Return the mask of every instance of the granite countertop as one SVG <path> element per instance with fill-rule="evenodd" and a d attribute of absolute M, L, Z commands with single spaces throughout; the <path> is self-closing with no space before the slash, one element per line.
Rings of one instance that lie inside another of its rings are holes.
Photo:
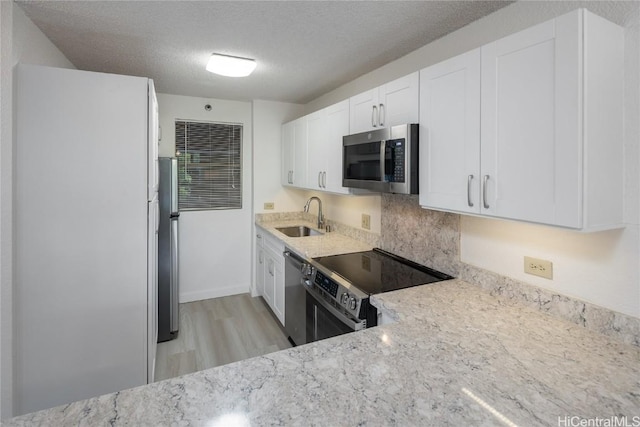
<path fill-rule="evenodd" d="M 569 425 L 576 420 L 626 416 L 629 423 L 640 418 L 640 349 L 522 306 L 505 305 L 478 287 L 459 280 L 452 280 L 373 296 L 375 305 L 396 313 L 397 322 L 140 387 L 94 398 L 8 420 L 2 425 L 185 425 L 219 426 L 236 425 L 319 425 L 323 426 L 390 425 L 412 426 L 417 425 Z"/>
<path fill-rule="evenodd" d="M 299 219 L 293 220 L 265 221 L 256 221 L 256 225 L 280 240 L 289 248 L 293 250 L 302 256 L 309 258 L 331 255 L 371 250 L 372 246 L 365 243 L 348 237 L 342 234 L 335 232 L 323 232 L 324 234 L 318 236 L 296 237 L 289 237 L 275 229 L 278 227 L 283 227 L 303 225 L 315 230 L 319 231 L 315 223 Z"/>

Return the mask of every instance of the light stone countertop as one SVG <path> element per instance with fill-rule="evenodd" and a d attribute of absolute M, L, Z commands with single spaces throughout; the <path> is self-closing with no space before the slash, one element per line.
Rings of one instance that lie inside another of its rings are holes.
<path fill-rule="evenodd" d="M 278 227 L 283 227 L 303 225 L 318 231 L 317 223 L 299 219 L 294 220 L 264 221 L 256 221 L 256 226 L 270 233 L 281 241 L 289 248 L 293 250 L 300 255 L 309 258 L 313 258 L 323 256 L 372 250 L 372 246 L 365 243 L 348 237 L 337 232 L 327 232 L 318 236 L 296 237 L 289 237 L 275 229 Z"/>
<path fill-rule="evenodd" d="M 244 426 L 353 426 L 360 425 L 383 426 L 471 425 L 570 426 L 584 420 L 620 418 L 627 425 L 640 425 L 640 349 L 521 305 L 505 304 L 477 286 L 456 279 L 373 296 L 372 302 L 390 314 L 397 322 L 223 366 L 6 420 L 3 426 L 66 425 L 95 426 L 107 425 Z M 310 223 L 294 220 L 255 223 L 297 252 L 312 257 L 371 249 L 367 245 L 336 233 L 316 237 L 290 238 L 276 231 L 275 227 Z"/>
<path fill-rule="evenodd" d="M 66 425 L 99 426 L 103 425 L 250 426 L 286 425 L 349 426 L 363 425 L 380 426 L 474 425 L 569 426 L 572 418 L 590 419 L 626 416 L 629 423 L 640 418 L 640 349 L 522 306 L 507 306 L 478 287 L 459 280 L 452 280 L 374 296 L 375 303 L 397 312 L 398 322 L 361 331 L 196 373 L 15 418 L 2 423 L 7 426 L 34 425 Z M 559 418 L 568 422 L 558 425 Z"/>

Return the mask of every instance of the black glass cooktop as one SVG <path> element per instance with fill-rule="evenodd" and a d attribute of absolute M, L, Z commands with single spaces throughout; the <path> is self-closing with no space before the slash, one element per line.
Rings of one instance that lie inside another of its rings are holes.
<path fill-rule="evenodd" d="M 376 248 L 371 251 L 353 253 L 314 258 L 316 262 L 338 274 L 364 292 L 370 294 L 376 294 L 414 286 L 452 279 L 453 277 Z"/>

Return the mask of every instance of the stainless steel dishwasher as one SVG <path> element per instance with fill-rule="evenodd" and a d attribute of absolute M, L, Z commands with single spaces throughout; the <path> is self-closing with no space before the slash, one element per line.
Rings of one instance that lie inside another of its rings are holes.
<path fill-rule="evenodd" d="M 284 253 L 285 261 L 285 329 L 288 335 L 289 341 L 294 345 L 301 345 L 306 343 L 306 295 L 305 286 L 303 282 L 310 273 L 310 267 L 303 258 L 299 256 L 286 247 Z"/>

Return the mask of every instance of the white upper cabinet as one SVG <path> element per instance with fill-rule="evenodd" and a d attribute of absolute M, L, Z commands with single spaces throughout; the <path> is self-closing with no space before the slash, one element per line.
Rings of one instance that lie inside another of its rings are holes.
<path fill-rule="evenodd" d="M 462 212 L 479 213 L 480 202 L 480 48 L 432 66 L 420 72 L 420 165 L 419 182 L 420 194 L 419 199 L 420 205 Z"/>
<path fill-rule="evenodd" d="M 418 95 L 419 87 L 419 73 L 416 72 L 350 98 L 349 102 L 350 112 L 350 133 L 357 133 L 407 123 L 417 123 L 419 103 Z"/>
<path fill-rule="evenodd" d="M 292 177 L 292 184 L 298 187 L 307 187 L 307 154 L 308 134 L 307 117 L 302 117 L 294 121 L 294 139 L 295 143 L 294 156 L 294 165 Z"/>
<path fill-rule="evenodd" d="M 349 189 L 342 186 L 342 138 L 349 133 L 349 101 L 346 100 L 308 115 L 308 186 L 312 189 L 342 194 L 349 194 Z"/>
<path fill-rule="evenodd" d="M 417 123 L 419 119 L 419 71 L 385 84 L 379 90 L 379 126 L 386 127 L 410 123 Z"/>
<path fill-rule="evenodd" d="M 349 119 L 349 100 L 345 100 L 326 108 L 326 127 L 328 131 L 327 140 L 324 146 L 325 168 L 323 179 L 324 190 L 336 193 L 349 194 L 350 190 L 342 186 L 343 162 L 342 163 L 343 149 L 343 136 L 350 134 Z"/>
<path fill-rule="evenodd" d="M 282 184 L 297 187 L 342 194 L 350 194 L 349 189 L 342 187 L 342 136 L 349 134 L 349 100 L 345 100 L 283 125 L 283 159 Z"/>
<path fill-rule="evenodd" d="M 319 190 L 323 190 L 323 180 L 325 172 L 327 159 L 325 153 L 328 142 L 328 134 L 326 110 L 322 109 L 307 116 L 308 134 L 308 148 L 307 183 L 309 188 Z"/>
<path fill-rule="evenodd" d="M 350 98 L 350 131 L 353 133 L 363 132 L 377 128 L 378 124 L 378 88 L 375 88 L 368 91 L 361 93 Z"/>
<path fill-rule="evenodd" d="M 295 121 L 282 124 L 282 170 L 281 183 L 288 186 L 293 185 L 293 172 L 295 160 Z"/>
<path fill-rule="evenodd" d="M 286 123 L 282 125 L 282 169 L 281 184 L 286 185 L 300 187 L 305 187 L 307 182 L 307 117 L 305 116 L 291 122 Z"/>
<path fill-rule="evenodd" d="M 587 230 L 596 230 L 617 227 L 622 223 L 622 104 L 623 36 L 621 28 L 585 10 L 578 10 L 486 45 L 480 49 L 433 66 L 422 71 L 421 94 L 421 138 L 426 131 L 426 152 L 421 153 L 421 204 L 426 207 L 472 213 Z M 479 129 L 477 120 L 478 90 L 480 94 Z M 476 74 L 480 66 L 479 87 Z"/>

